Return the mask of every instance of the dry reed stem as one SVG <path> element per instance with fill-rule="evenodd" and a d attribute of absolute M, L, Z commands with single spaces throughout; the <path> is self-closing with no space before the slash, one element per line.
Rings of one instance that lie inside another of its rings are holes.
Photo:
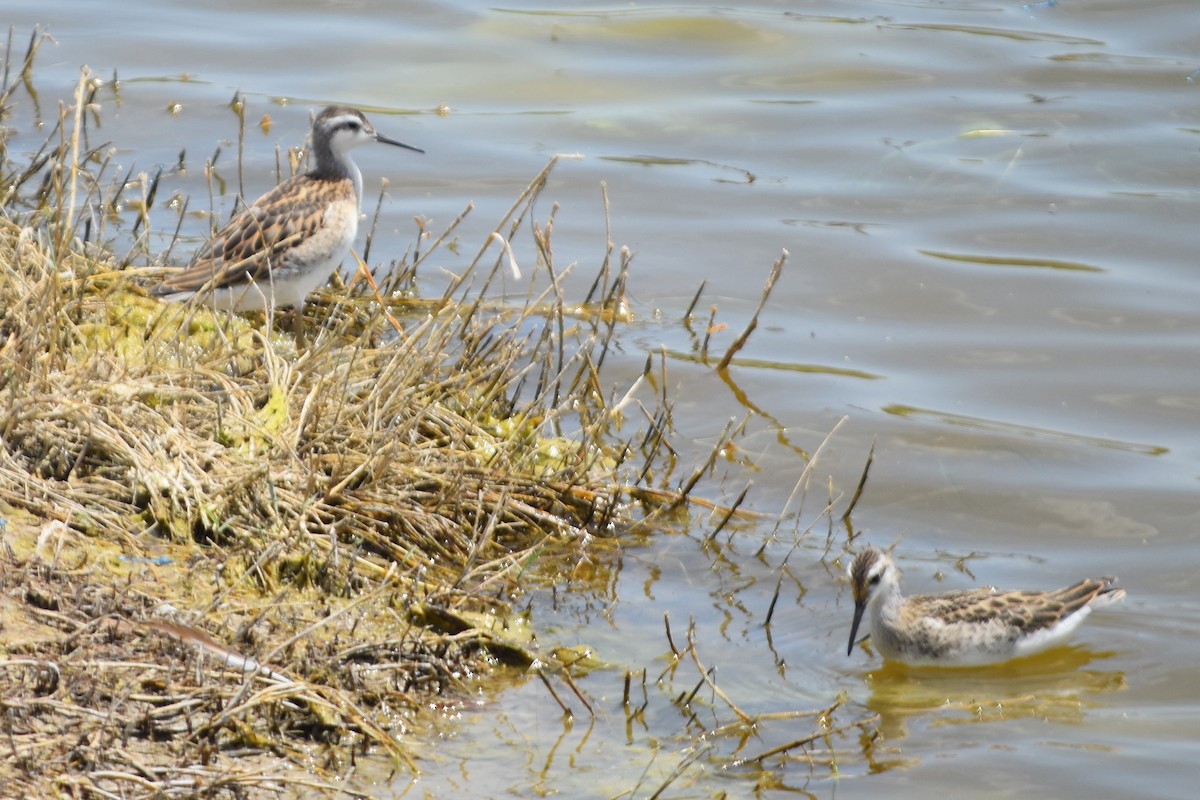
<path fill-rule="evenodd" d="M 789 254 L 785 249 L 773 265 L 766 282 L 757 307 L 749 322 L 743 332 L 736 337 L 717 366 L 717 371 L 723 371 L 727 369 L 736 353 L 744 347 L 750 336 L 757 327 L 759 317 L 768 300 L 776 282 L 780 276 Z"/>

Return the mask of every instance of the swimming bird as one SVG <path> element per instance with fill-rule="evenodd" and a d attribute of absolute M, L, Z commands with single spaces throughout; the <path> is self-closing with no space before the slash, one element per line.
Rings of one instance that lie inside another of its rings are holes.
<path fill-rule="evenodd" d="M 197 251 L 187 267 L 166 277 L 150 291 L 170 301 L 183 301 L 199 295 L 208 306 L 227 311 L 244 311 L 301 306 L 309 292 L 325 282 L 349 252 L 358 230 L 363 176 L 349 154 L 353 148 L 371 142 L 381 142 L 421 153 L 425 151 L 379 134 L 358 109 L 335 105 L 322 110 L 314 120 L 311 133 L 311 153 L 316 165 L 311 171 L 286 180 L 234 216 L 217 234 Z"/>
<path fill-rule="evenodd" d="M 990 587 L 903 598 L 899 584 L 900 572 L 890 556 L 878 548 L 868 547 L 858 554 L 848 570 L 855 607 L 847 655 L 852 655 L 857 632 L 865 614 L 873 647 L 884 658 L 914 665 L 951 666 L 973 666 L 998 663 L 1033 654 L 1064 642 L 1094 609 L 1125 597 L 1125 590 L 1113 586 L 1114 578 L 1088 578 L 1067 587 L 1049 591 L 999 591 Z"/>

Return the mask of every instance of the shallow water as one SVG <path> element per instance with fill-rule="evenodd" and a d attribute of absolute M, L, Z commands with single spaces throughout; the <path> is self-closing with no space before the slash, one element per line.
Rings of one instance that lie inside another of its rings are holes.
<path fill-rule="evenodd" d="M 120 79 L 119 92 L 102 93 L 101 135 L 118 146 L 121 169 L 172 166 L 186 148 L 186 174 L 166 173 L 163 190 L 208 207 L 202 164 L 224 142 L 218 168 L 236 192 L 236 122 L 227 105 L 236 90 L 247 95 L 251 122 L 270 114 L 270 131 L 249 128 L 243 191 L 253 197 L 275 182 L 275 148 L 300 144 L 311 108 L 336 100 L 365 107 L 383 132 L 429 151 L 424 157 L 383 148 L 360 151 L 370 211 L 383 176 L 390 184 L 371 260 L 386 261 L 411 247 L 416 214 L 444 226 L 471 200 L 478 206 L 460 233 L 464 261 L 552 153 L 583 154 L 558 166 L 543 198 L 561 203 L 555 228 L 556 260 L 581 262 L 569 286 L 582 297 L 605 248 L 601 181 L 611 204 L 612 239 L 636 251 L 630 297 L 635 313 L 605 376 L 616 392 L 632 383 L 649 353 L 665 352 L 684 464 L 705 454 L 727 419 L 749 417 L 746 435 L 698 492 L 728 502 L 751 482 L 747 505 L 765 516 L 707 540 L 714 523 L 698 511 L 687 526 L 561 568 L 577 591 L 533 598 L 532 615 L 543 645 L 587 643 L 609 665 L 577 680 L 594 717 L 559 683 L 576 716 L 568 725 L 540 680 L 525 680 L 462 711 L 424 747 L 423 777 L 375 790 L 400 796 L 647 796 L 686 762 L 664 797 L 913 797 L 1012 794 L 1180 797 L 1192 795 L 1200 654 L 1196 482 L 1200 472 L 1200 276 L 1195 267 L 1200 98 L 1194 4 L 1185 2 L 823 2 L 669 6 L 559 4 L 492 8 L 470 3 L 127 3 L 98 13 L 90 2 L 8 2 L 18 39 L 40 22 L 58 42 L 41 50 L 35 73 L 42 117 L 53 118 L 84 65 Z M 839 558 L 848 532 L 819 518 L 831 476 L 841 512 L 874 441 L 876 459 L 853 521 L 860 540 L 885 545 L 895 538 L 908 589 L 1059 585 L 1083 575 L 1119 573 L 1129 599 L 1091 617 L 1073 646 L 1014 669 L 940 675 L 883 668 L 867 650 L 845 657 L 850 607 Z M 672 702 L 699 681 L 690 657 L 671 669 L 663 615 L 680 647 L 692 619 L 699 655 L 730 699 L 747 714 L 825 709 L 841 690 L 847 702 L 825 718 L 832 733 L 755 765 L 743 760 L 813 734 L 814 717 L 768 719 L 746 740 L 720 728 L 737 715 L 706 687 L 686 709 Z M 697 335 L 715 305 L 718 355 L 750 318 L 771 264 L 785 248 L 791 254 L 755 334 L 724 378 L 697 359 Z M 816 481 L 777 532 L 773 527 L 810 455 L 845 416 L 815 468 Z M 621 707 L 626 670 L 648 672 L 643 712 L 631 716 Z M 43 138 L 23 105 L 11 148 L 34 147 Z M 701 317 L 689 329 L 680 320 L 702 280 Z M 189 217 L 186 232 L 198 241 L 207 223 Z M 436 293 L 443 278 L 431 268 L 422 287 Z"/>

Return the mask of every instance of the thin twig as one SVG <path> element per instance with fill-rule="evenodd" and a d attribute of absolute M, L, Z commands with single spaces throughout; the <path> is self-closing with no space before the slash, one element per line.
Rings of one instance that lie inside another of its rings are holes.
<path fill-rule="evenodd" d="M 718 371 L 726 370 L 736 353 L 740 351 L 757 326 L 759 317 L 763 308 L 768 300 L 772 290 L 780 275 L 788 257 L 788 250 L 783 250 L 779 258 L 774 262 L 760 298 L 759 304 L 743 332 L 733 342 L 717 366 Z"/>

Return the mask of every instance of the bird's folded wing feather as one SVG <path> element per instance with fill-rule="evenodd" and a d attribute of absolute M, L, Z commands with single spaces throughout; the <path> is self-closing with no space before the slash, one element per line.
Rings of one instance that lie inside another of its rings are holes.
<path fill-rule="evenodd" d="M 1029 632 L 1048 627 L 1085 606 L 1108 587 L 1108 583 L 1101 579 L 1084 579 L 1071 586 L 1045 593 L 1030 591 L 1002 592 L 988 592 L 976 590 L 946 593 L 937 597 L 941 602 L 934 615 L 947 624 L 960 623 L 978 624 L 992 622 L 1000 622 L 1022 632 Z M 1008 596 L 1019 596 L 1020 602 L 1005 601 Z"/>
<path fill-rule="evenodd" d="M 280 267 L 279 256 L 297 243 L 319 230 L 324 222 L 324 206 L 310 186 L 314 181 L 306 176 L 298 176 L 281 184 L 238 214 L 206 244 L 199 249 L 188 267 L 167 277 L 156 289 L 157 294 L 166 294 L 224 287 L 248 278 L 258 281 L 269 280 L 269 270 Z"/>

